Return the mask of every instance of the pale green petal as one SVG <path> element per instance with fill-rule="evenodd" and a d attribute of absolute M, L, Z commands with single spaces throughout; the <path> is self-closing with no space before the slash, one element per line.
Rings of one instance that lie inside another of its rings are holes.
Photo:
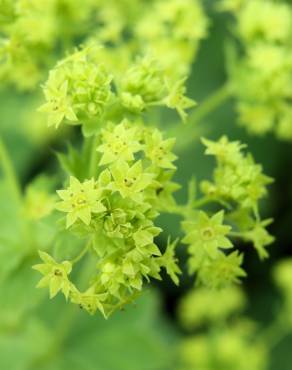
<path fill-rule="evenodd" d="M 61 281 L 59 277 L 55 276 L 53 276 L 50 281 L 49 292 L 50 290 L 50 297 L 51 299 L 56 296 L 56 295 L 59 291 L 61 288 Z"/>
<path fill-rule="evenodd" d="M 75 223 L 78 217 L 76 213 L 76 211 L 72 212 L 71 212 L 67 214 L 66 221 L 66 228 L 68 228 L 73 224 Z"/>
<path fill-rule="evenodd" d="M 87 207 L 85 208 L 84 208 L 78 211 L 78 218 L 79 218 L 87 225 L 89 225 L 91 220 L 91 213 L 89 208 Z"/>

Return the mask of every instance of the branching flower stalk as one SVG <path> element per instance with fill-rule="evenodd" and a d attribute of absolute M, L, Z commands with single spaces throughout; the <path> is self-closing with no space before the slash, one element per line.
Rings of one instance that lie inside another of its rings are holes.
<path fill-rule="evenodd" d="M 44 99 L 39 109 L 49 126 L 56 127 L 69 126 L 79 133 L 82 148 L 69 147 L 68 153 L 59 153 L 58 157 L 65 174 L 63 185 L 57 192 L 57 203 L 54 195 L 29 188 L 24 198 L 26 216 L 34 221 L 48 216 L 60 218 L 53 223 L 53 237 L 51 243 L 39 252 L 42 262 L 33 267 L 43 275 L 38 287 L 49 287 L 51 299 L 61 292 L 67 300 L 93 314 L 99 310 L 104 318 L 136 299 L 150 279 L 162 279 L 164 269 L 175 284 L 179 283 L 180 267 L 175 251 L 179 241 L 169 238 L 163 249 L 158 247 L 156 238 L 163 230 L 158 226 L 157 217 L 162 213 L 178 214 L 182 217 L 183 243 L 187 245 L 189 274 L 195 275 L 198 284 L 214 288 L 221 288 L 240 281 L 246 274 L 242 266 L 243 254 L 238 251 L 234 242 L 238 237 L 253 245 L 262 259 L 268 256 L 266 248 L 274 240 L 266 229 L 271 220 L 261 220 L 260 202 L 267 194 L 267 187 L 272 181 L 244 150 L 245 146 L 224 136 L 217 141 L 203 140 L 207 155 L 215 156 L 216 164 L 211 179 L 202 180 L 197 190 L 195 180 L 189 183 L 189 198 L 186 205 L 178 204 L 174 195 L 181 186 L 174 181 L 177 156 L 173 151 L 182 149 L 193 142 L 193 127 L 232 95 L 237 85 L 233 79 L 199 105 L 188 118 L 187 112 L 197 104 L 187 95 L 186 82 L 200 42 L 207 34 L 209 23 L 199 0 L 141 1 L 126 0 L 122 2 L 66 1 L 66 13 L 59 12 L 62 0 L 46 1 L 40 6 L 38 1 L 5 0 L 7 4 L 0 14 L 2 29 L 0 48 L 0 79 L 23 89 L 33 89 L 49 70 L 46 81 L 42 85 Z M 178 124 L 167 131 L 157 119 L 162 109 L 173 111 L 184 125 Z M 78 270 L 88 269 L 82 264 L 86 258 L 95 266 L 86 282 L 79 283 L 75 275 Z M 63 45 L 77 45 L 81 46 L 64 50 Z M 40 33 L 32 32 L 36 27 Z"/>
<path fill-rule="evenodd" d="M 231 229 L 239 230 L 247 241 L 253 242 L 261 257 L 268 256 L 264 248 L 274 240 L 264 228 L 267 223 L 259 220 L 258 202 L 266 193 L 266 186 L 271 180 L 261 173 L 261 167 L 255 164 L 252 158 L 242 153 L 243 145 L 223 137 L 217 143 L 203 139 L 207 148 L 206 154 L 214 155 L 217 160 L 213 183 L 205 181 L 201 183 L 202 198 L 196 199 L 193 190 L 187 206 L 178 206 L 172 194 L 180 187 L 172 179 L 176 169 L 174 162 L 177 157 L 172 151 L 176 139 L 165 139 L 162 133 L 151 124 L 146 125 L 143 117 L 149 111 L 163 105 L 177 110 L 181 118 L 185 119 L 185 110 L 193 105 L 193 101 L 183 95 L 185 91 L 182 84 L 169 79 L 157 60 L 148 57 L 140 58 L 119 78 L 107 71 L 102 61 L 98 64 L 100 49 L 90 46 L 77 51 L 60 62 L 50 73 L 49 79 L 44 87 L 47 102 L 40 109 L 48 114 L 49 125 L 71 124 L 80 126 L 85 137 L 92 137 L 90 155 L 84 166 L 88 168 L 84 178 L 78 179 L 78 173 L 71 168 L 65 167 L 70 176 L 68 188 L 57 191 L 61 201 L 57 203 L 57 209 L 66 214 L 64 225 L 68 232 L 87 241 L 79 255 L 70 261 L 56 262 L 50 256 L 42 254 L 43 264 L 35 266 L 44 276 L 39 286 L 49 285 L 52 298 L 59 290 L 73 303 L 77 304 L 92 314 L 98 309 L 106 318 L 118 308 L 133 300 L 142 289 L 143 283 L 151 278 L 161 279 L 161 271 L 163 267 L 177 285 L 180 271 L 175 254 L 175 243 L 169 242 L 163 255 L 155 243 L 155 238 L 162 230 L 155 225 L 155 218 L 162 212 L 178 213 L 184 216 L 183 228 L 187 234 L 182 241 L 189 245 L 189 269 L 191 274 L 196 273 L 199 283 L 213 287 L 220 287 L 236 282 L 245 275 L 242 265 L 243 256 L 236 251 L 226 254 L 224 249 L 233 249 Z M 96 272 L 88 282 L 87 288 L 81 292 L 68 275 L 81 258 L 89 253 L 96 261 Z M 214 97 L 198 113 L 198 119 L 206 114 L 228 95 L 224 89 L 222 93 Z M 221 208 L 210 216 L 199 208 L 208 203 L 214 203 Z M 224 225 L 225 219 L 230 225 Z"/>

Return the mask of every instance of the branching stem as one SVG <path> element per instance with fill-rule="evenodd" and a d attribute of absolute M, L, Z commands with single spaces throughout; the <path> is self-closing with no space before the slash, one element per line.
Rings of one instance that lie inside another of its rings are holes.
<path fill-rule="evenodd" d="M 230 84 L 226 83 L 212 94 L 196 108 L 194 110 L 189 116 L 185 125 L 176 125 L 169 130 L 169 136 L 177 138 L 176 148 L 178 151 L 183 150 L 190 145 L 197 136 L 197 133 L 193 131 L 193 126 L 200 122 L 203 119 L 223 104 L 232 94 L 232 88 Z"/>

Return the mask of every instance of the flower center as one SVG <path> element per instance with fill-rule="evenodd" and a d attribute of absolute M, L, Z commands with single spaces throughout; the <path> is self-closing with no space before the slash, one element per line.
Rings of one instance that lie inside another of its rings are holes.
<path fill-rule="evenodd" d="M 76 195 L 72 201 L 72 204 L 73 208 L 81 208 L 86 205 L 87 201 L 85 195 L 83 194 L 80 194 Z"/>
<path fill-rule="evenodd" d="M 209 240 L 213 238 L 214 236 L 214 232 L 212 228 L 211 227 L 207 227 L 202 230 L 201 235 L 204 240 Z"/>

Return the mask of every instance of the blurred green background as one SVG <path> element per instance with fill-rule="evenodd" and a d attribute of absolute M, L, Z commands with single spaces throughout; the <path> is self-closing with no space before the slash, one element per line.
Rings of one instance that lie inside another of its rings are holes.
<path fill-rule="evenodd" d="M 46 292 L 38 292 L 35 287 L 38 277 L 31 269 L 29 260 L 19 265 L 12 254 L 9 262 L 18 266 L 18 272 L 0 284 L 0 370 L 35 370 L 164 370 L 173 368 L 178 343 L 185 334 L 176 317 L 176 308 L 179 300 L 194 282 L 184 275 L 179 289 L 166 279 L 161 283 L 156 283 L 137 301 L 136 305 L 116 314 L 107 321 L 97 315 L 92 317 L 74 307 L 66 305 L 60 297 L 49 303 Z M 186 197 L 186 184 L 194 174 L 198 179 L 209 177 L 213 164 L 212 160 L 203 155 L 203 148 L 199 140 L 200 134 L 216 140 L 224 133 L 230 138 L 247 143 L 257 162 L 263 165 L 265 173 L 277 179 L 270 189 L 270 196 L 264 205 L 264 216 L 275 218 L 270 230 L 277 240 L 270 248 L 270 258 L 262 263 L 252 248 L 244 245 L 246 254 L 245 265 L 248 275 L 243 284 L 249 300 L 247 313 L 264 327 L 271 321 L 281 299 L 271 280 L 271 269 L 276 261 L 291 255 L 292 185 L 292 144 L 279 141 L 272 136 L 252 137 L 242 128 L 237 127 L 233 102 L 231 98 L 219 108 L 214 111 L 194 128 L 194 140 L 188 149 L 179 152 L 178 169 L 176 180 L 184 186 L 177 198 L 183 201 Z M 44 170 L 50 176 L 58 170 L 54 150 L 65 150 L 64 137 L 59 138 L 54 130 L 48 130 L 44 140 L 40 143 L 38 134 L 43 128 L 35 126 L 29 114 L 39 104 L 39 96 L 23 93 L 2 87 L 0 94 L 0 133 L 9 151 L 23 187 Z M 209 36 L 202 44 L 188 84 L 189 95 L 199 103 L 224 84 L 227 78 L 224 66 L 224 56 L 225 40 L 231 37 L 229 16 L 213 12 L 210 0 L 206 5 L 211 22 Z M 14 213 L 13 201 L 5 184 L 1 184 L 0 201 L 0 273 L 5 273 L 4 261 L 8 261 L 4 243 L 8 239 L 18 247 L 17 231 L 21 223 L 18 214 Z M 279 342 L 271 354 L 270 370 L 290 370 L 292 361 L 292 334 Z M 161 245 L 169 232 L 172 236 L 180 235 L 179 219 L 172 216 L 161 216 L 159 221 L 164 230 Z M 183 265 L 186 256 L 182 247 L 179 253 Z M 66 136 L 76 141 L 77 133 L 70 132 Z M 165 123 L 175 118 L 171 116 L 164 115 Z"/>

